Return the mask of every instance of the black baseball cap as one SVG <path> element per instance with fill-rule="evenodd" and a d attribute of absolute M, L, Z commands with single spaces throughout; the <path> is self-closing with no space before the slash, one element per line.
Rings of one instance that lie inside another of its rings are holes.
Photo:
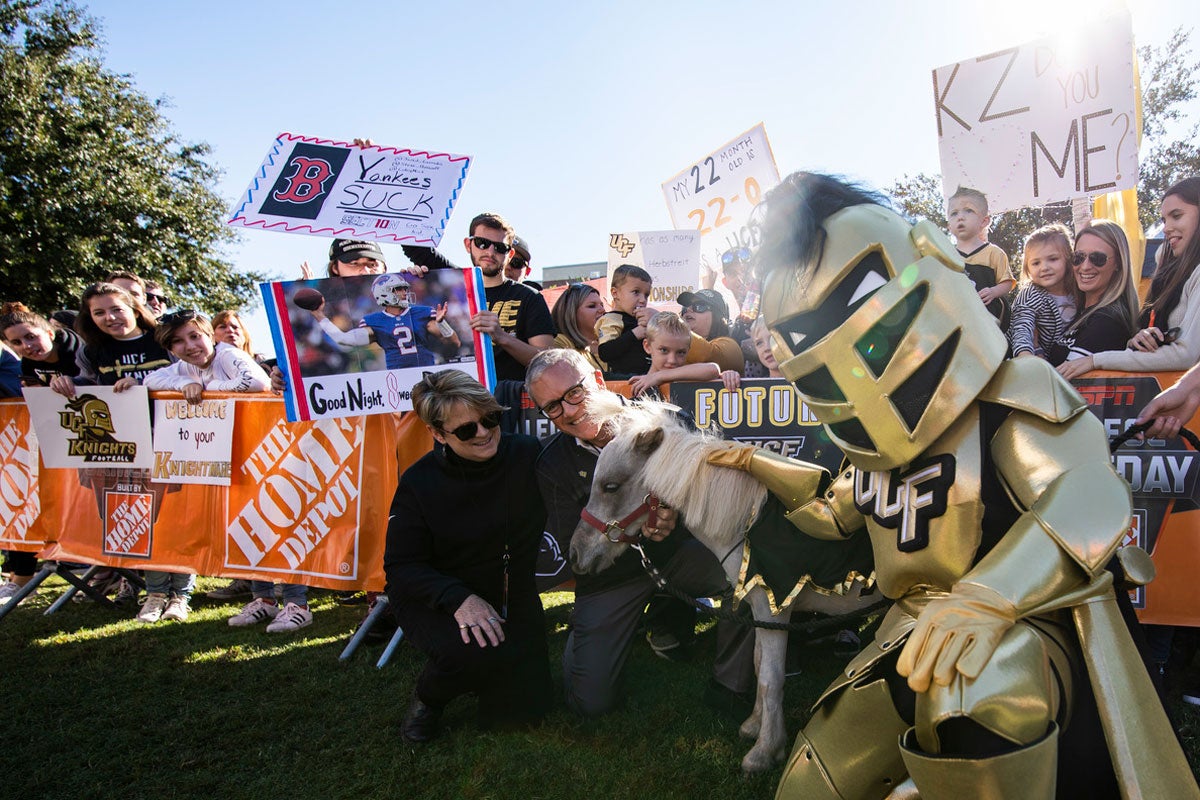
<path fill-rule="evenodd" d="M 516 254 L 522 258 L 527 265 L 532 262 L 529 248 L 527 242 L 519 236 L 514 236 L 511 244 L 511 248 Z"/>
<path fill-rule="evenodd" d="M 360 258 L 368 258 L 380 261 L 386 261 L 384 256 L 376 243 L 364 240 L 346 239 L 336 239 L 331 244 L 329 254 L 330 259 L 345 263 L 351 263 Z"/>
<path fill-rule="evenodd" d="M 727 304 L 719 292 L 711 289 L 701 289 L 694 292 L 684 292 L 678 296 L 677 301 L 684 309 L 698 302 L 708 303 L 712 308 L 718 319 L 729 320 L 729 313 Z"/>

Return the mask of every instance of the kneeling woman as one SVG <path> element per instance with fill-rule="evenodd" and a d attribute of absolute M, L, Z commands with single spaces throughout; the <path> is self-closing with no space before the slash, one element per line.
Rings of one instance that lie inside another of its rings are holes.
<path fill-rule="evenodd" d="M 517 724 L 539 721 L 549 708 L 552 693 L 543 611 L 535 584 L 535 562 L 545 524 L 545 511 L 535 477 L 534 462 L 540 448 L 536 438 L 501 433 L 498 426 L 503 408 L 485 388 L 464 372 L 450 370 L 427 374 L 412 390 L 414 408 L 437 442 L 434 449 L 403 473 L 392 505 L 384 562 L 388 594 L 399 623 L 410 640 L 429 657 L 419 678 L 401 732 L 405 739 L 424 742 L 436 736 L 442 711 L 453 698 L 471 692 L 478 694 L 480 725 Z"/>

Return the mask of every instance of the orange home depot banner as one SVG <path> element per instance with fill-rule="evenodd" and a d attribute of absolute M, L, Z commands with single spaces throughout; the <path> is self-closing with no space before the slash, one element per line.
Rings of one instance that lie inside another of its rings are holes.
<path fill-rule="evenodd" d="M 44 548 L 44 540 L 36 524 L 41 510 L 38 487 L 39 461 L 37 442 L 26 406 L 20 398 L 0 400 L 0 549 L 36 552 Z"/>
<path fill-rule="evenodd" d="M 151 470 L 106 469 L 88 470 L 44 469 L 41 482 L 42 520 L 55 520 L 48 558 L 226 576 L 278 580 L 337 589 L 382 588 L 382 557 L 389 505 L 397 482 L 397 415 L 340 418 L 301 423 L 286 423 L 283 402 L 272 395 L 213 394 L 236 401 L 231 486 L 153 484 Z"/>

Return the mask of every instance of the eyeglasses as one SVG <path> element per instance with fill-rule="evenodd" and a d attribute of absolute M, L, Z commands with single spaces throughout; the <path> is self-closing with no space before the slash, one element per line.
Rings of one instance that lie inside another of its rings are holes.
<path fill-rule="evenodd" d="M 160 324 L 169 325 L 179 324 L 198 319 L 208 319 L 200 312 L 193 309 L 184 309 L 163 316 L 159 321 Z"/>
<path fill-rule="evenodd" d="M 510 260 L 508 266 L 514 270 L 524 270 L 528 265 L 525 260 L 518 256 L 513 256 Z"/>
<path fill-rule="evenodd" d="M 585 387 L 586 379 L 566 390 L 562 396 L 545 404 L 538 409 L 547 419 L 554 419 L 560 416 L 564 411 L 563 404 L 577 405 L 583 402 L 588 392 Z"/>
<path fill-rule="evenodd" d="M 739 248 L 730 250 L 722 254 L 721 259 L 723 266 L 730 266 L 737 262 L 747 262 L 750 258 L 751 254 L 748 248 Z"/>
<path fill-rule="evenodd" d="M 489 249 L 494 248 L 498 255 L 508 252 L 511 248 L 508 244 L 491 240 L 480 236 L 473 236 L 471 239 L 474 246 L 479 249 L 485 251 Z"/>
<path fill-rule="evenodd" d="M 165 295 L 151 292 L 147 292 L 146 295 L 147 301 L 152 300 L 156 301 L 165 305 L 167 303 L 167 299 Z"/>
<path fill-rule="evenodd" d="M 1077 251 L 1073 254 L 1072 263 L 1076 266 L 1081 266 L 1085 260 L 1089 261 L 1097 268 L 1104 267 L 1108 261 L 1108 256 L 1106 253 L 1095 251 L 1088 253 L 1081 251 Z"/>
<path fill-rule="evenodd" d="M 493 411 L 483 415 L 478 421 L 465 423 L 451 430 L 447 430 L 443 429 L 443 433 L 452 435 L 464 442 L 476 437 L 477 433 L 477 427 L 482 425 L 485 430 L 491 430 L 499 426 L 502 413 L 501 411 Z"/>
<path fill-rule="evenodd" d="M 711 311 L 712 307 L 709 303 L 702 301 L 698 301 L 684 308 L 685 311 L 688 310 L 698 314 L 706 313 Z"/>

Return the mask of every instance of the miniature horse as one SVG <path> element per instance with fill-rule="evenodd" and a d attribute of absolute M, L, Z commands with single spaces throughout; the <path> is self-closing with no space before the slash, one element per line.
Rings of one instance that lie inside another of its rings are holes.
<path fill-rule="evenodd" d="M 870 606 L 878 596 L 862 593 L 875 583 L 868 545 L 850 544 L 810 539 L 783 521 L 792 539 L 805 541 L 804 548 L 833 548 L 834 570 L 824 569 L 825 587 L 816 585 L 806 564 L 790 564 L 798 578 L 792 590 L 777 599 L 763 581 L 742 573 L 744 541 L 751 526 L 769 515 L 782 520 L 782 506 L 768 503 L 768 491 L 748 473 L 707 464 L 707 454 L 729 444 L 713 434 L 688 428 L 668 405 L 650 400 L 624 407 L 608 421 L 618 433 L 601 451 L 584 517 L 572 536 L 570 551 L 573 567 L 582 574 L 601 572 L 611 564 L 637 536 L 650 511 L 644 499 L 651 495 L 680 510 L 681 518 L 693 535 L 716 555 L 739 597 L 749 600 L 755 621 L 788 622 L 793 609 L 840 615 Z M 757 740 L 740 765 L 746 773 L 765 771 L 785 760 L 787 739 L 782 709 L 787 631 L 757 628 L 755 646 L 757 689 L 753 711 L 739 729 L 742 736 Z M 589 514 L 594 521 L 619 520 L 607 525 L 587 521 Z M 828 581 L 829 574 L 841 576 Z M 822 557 L 829 562 L 829 550 Z"/>

